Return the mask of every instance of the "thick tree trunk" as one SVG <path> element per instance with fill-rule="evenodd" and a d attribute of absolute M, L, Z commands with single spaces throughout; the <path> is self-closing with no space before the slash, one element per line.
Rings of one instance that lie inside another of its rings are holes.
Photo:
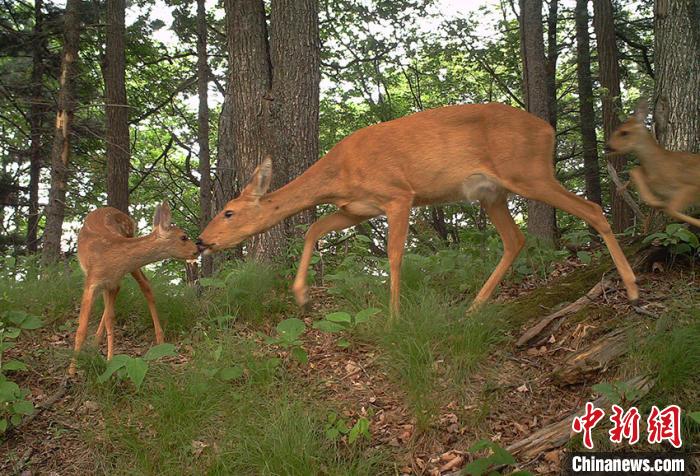
<path fill-rule="evenodd" d="M 542 22 L 542 0 L 520 0 L 520 22 L 521 52 L 523 64 L 523 89 L 525 101 L 528 111 L 541 118 L 548 121 L 552 120 L 551 96 L 547 71 L 547 60 L 545 59 Z M 528 200 L 528 232 L 544 242 L 554 244 L 556 240 L 556 226 L 554 209 L 550 206 L 533 200 Z"/>
<path fill-rule="evenodd" d="M 593 0 L 594 10 L 594 27 L 597 40 L 599 63 L 599 80 L 602 87 L 602 100 L 604 139 L 606 142 L 620 123 L 618 116 L 622 111 L 622 106 L 620 94 L 620 80 L 617 48 L 614 29 L 613 7 L 610 0 Z M 617 233 L 622 232 L 632 224 L 632 212 L 615 186 L 611 184 L 610 189 L 612 212 L 612 228 Z M 618 175 L 625 169 L 627 162 L 627 156 L 617 156 L 609 159 Z"/>
<path fill-rule="evenodd" d="M 232 144 L 224 144 L 224 151 L 229 150 L 233 157 L 233 167 L 237 181 L 237 189 L 242 188 L 252 175 L 255 168 L 265 156 L 270 155 L 273 147 L 269 124 L 271 96 L 272 70 L 270 59 L 264 4 L 262 0 L 225 0 L 225 4 L 228 32 L 228 44 L 230 61 L 228 91 L 230 102 L 226 112 L 231 123 L 224 126 L 228 129 L 227 138 Z M 284 227 L 280 224 L 265 233 L 252 238 L 248 244 L 249 255 L 257 259 L 268 259 L 278 254 L 281 250 L 284 239 Z M 273 188 L 286 182 L 284 162 L 278 158 L 273 158 Z M 222 188 L 229 188 L 224 184 Z"/>
<path fill-rule="evenodd" d="M 128 122 L 128 113 L 125 80 L 125 0 L 107 0 L 107 20 L 106 53 L 104 75 L 106 98 L 106 110 L 107 196 L 108 205 L 116 208 L 128 214 L 129 196 L 130 146 Z"/>
<path fill-rule="evenodd" d="M 69 171 L 68 166 L 70 157 L 71 139 L 71 129 L 75 106 L 74 93 L 74 80 L 76 75 L 80 32 L 80 20 L 79 16 L 80 0 L 67 0 L 64 16 L 64 39 L 61 60 L 61 70 L 59 81 L 58 107 L 52 156 L 51 186 L 47 211 L 47 221 L 44 234 L 43 261 L 48 262 L 56 261 L 60 256 L 62 228 L 65 214 L 65 201 Z"/>
<path fill-rule="evenodd" d="M 700 152 L 700 0 L 656 0 L 654 16 L 655 40 L 655 67 L 656 71 L 654 120 L 657 137 L 660 143 L 666 148 L 679 151 Z"/>
<path fill-rule="evenodd" d="M 550 0 L 547 21 L 548 28 L 547 33 L 547 80 L 549 95 L 549 104 L 550 114 L 549 121 L 553 128 L 557 129 L 557 97 L 556 72 L 558 57 L 557 33 L 558 13 L 558 0 Z"/>
<path fill-rule="evenodd" d="M 602 200 L 595 125 L 596 123 L 593 102 L 593 94 L 590 64 L 589 24 L 588 5 L 588 0 L 577 0 L 575 11 L 575 15 L 577 50 L 577 64 L 579 107 L 579 118 L 582 137 L 586 199 L 602 205 Z"/>
<path fill-rule="evenodd" d="M 39 198 L 39 185 L 42 163 L 41 133 L 45 108 L 43 104 L 43 77 L 44 73 L 43 54 L 46 42 L 43 32 L 43 0 L 35 0 L 34 5 L 35 18 L 33 43 L 32 88 L 32 101 L 30 109 L 30 132 L 31 138 L 30 159 L 29 203 L 28 224 L 26 241 L 28 252 L 34 252 L 38 250 Z"/>
<path fill-rule="evenodd" d="M 273 68 L 271 114 L 271 124 L 274 138 L 272 155 L 277 164 L 285 163 L 284 178 L 284 182 L 275 185 L 282 185 L 300 175 L 319 158 L 319 94 L 320 72 L 320 46 L 318 20 L 318 0 L 276 0 L 272 3 L 270 39 L 270 55 Z M 296 225 L 312 223 L 315 215 L 313 209 L 291 217 L 285 221 L 285 231 L 287 236 L 301 235 Z"/>
<path fill-rule="evenodd" d="M 204 228 L 211 218 L 211 212 L 212 190 L 210 168 L 209 125 L 208 90 L 209 74 L 207 50 L 207 24 L 205 4 L 205 0 L 197 0 L 197 15 L 198 95 L 199 99 L 198 116 L 199 171 L 200 175 L 200 228 Z M 202 276 L 211 276 L 213 264 L 212 256 L 202 256 Z"/>

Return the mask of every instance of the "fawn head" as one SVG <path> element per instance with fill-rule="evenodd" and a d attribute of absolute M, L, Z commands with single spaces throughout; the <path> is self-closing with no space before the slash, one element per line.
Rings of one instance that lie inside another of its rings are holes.
<path fill-rule="evenodd" d="M 167 250 L 169 256 L 177 259 L 188 260 L 196 259 L 200 251 L 196 244 L 191 240 L 183 230 L 171 223 L 171 211 L 167 202 L 157 205 L 154 215 L 152 235 L 156 237 L 156 242 L 163 248 Z"/>
<path fill-rule="evenodd" d="M 261 197 L 266 193 L 270 185 L 272 174 L 272 163 L 270 157 L 266 157 L 255 170 L 251 179 L 238 197 L 228 202 L 218 214 L 212 219 L 199 236 L 197 244 L 206 254 L 235 246 L 249 237 L 265 230 L 270 226 L 265 220 L 260 201 Z"/>
<path fill-rule="evenodd" d="M 642 98 L 638 103 L 632 116 L 615 130 L 606 145 L 606 152 L 616 154 L 625 154 L 634 151 L 647 137 L 649 133 L 645 125 L 645 120 L 648 110 L 648 105 L 646 100 Z"/>

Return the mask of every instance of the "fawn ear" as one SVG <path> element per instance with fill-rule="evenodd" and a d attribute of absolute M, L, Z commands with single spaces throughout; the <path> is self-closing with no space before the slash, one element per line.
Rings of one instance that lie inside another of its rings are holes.
<path fill-rule="evenodd" d="M 171 225 L 171 212 L 168 203 L 164 201 L 162 204 L 156 206 L 153 221 L 153 228 L 161 231 L 165 231 L 169 229 Z"/>
<path fill-rule="evenodd" d="M 267 192 L 270 186 L 272 175 L 272 160 L 268 155 L 255 170 L 251 179 L 244 189 L 241 195 L 247 195 L 255 199 L 258 199 Z"/>
<path fill-rule="evenodd" d="M 648 103 L 646 99 L 642 97 L 638 102 L 633 114 L 635 119 L 642 124 L 644 124 L 646 117 L 648 113 Z"/>

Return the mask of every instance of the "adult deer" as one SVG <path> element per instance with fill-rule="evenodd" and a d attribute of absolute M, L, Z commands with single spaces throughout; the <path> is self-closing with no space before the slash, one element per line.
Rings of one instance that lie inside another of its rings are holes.
<path fill-rule="evenodd" d="M 644 122 L 648 111 L 647 101 L 643 100 L 638 103 L 633 115 L 614 132 L 608 142 L 606 148 L 609 153 L 618 154 L 634 153 L 639 159 L 641 166 L 630 170 L 630 177 L 637 189 L 642 200 L 650 206 L 664 210 L 669 216 L 700 228 L 700 220 L 687 215 L 682 212 L 691 205 L 700 203 L 700 155 L 684 152 L 669 151 L 660 146 L 645 126 Z"/>
<path fill-rule="evenodd" d="M 582 218 L 602 235 L 626 287 L 629 299 L 635 301 L 639 297 L 635 277 L 599 206 L 567 191 L 554 178 L 553 159 L 554 131 L 548 123 L 526 112 L 502 104 L 493 103 L 481 105 L 458 105 L 429 110 L 362 129 L 345 138 L 299 177 L 278 190 L 268 193 L 272 171 L 270 158 L 264 159 L 239 197 L 228 202 L 201 233 L 197 244 L 206 248 L 205 253 L 232 247 L 250 236 L 264 231 L 289 216 L 321 203 L 330 203 L 338 206 L 338 211 L 315 222 L 307 232 L 301 261 L 293 286 L 297 303 L 304 304 L 307 300 L 307 271 L 316 241 L 325 233 L 341 230 L 382 214 L 387 216 L 389 231 L 387 248 L 390 266 L 390 299 L 392 315 L 396 315 L 399 309 L 400 270 L 409 223 L 409 212 L 414 206 L 470 200 L 480 200 L 504 243 L 504 253 L 499 263 L 474 300 L 476 307 L 488 299 L 523 247 L 525 239 L 508 211 L 507 197 L 510 192 L 547 203 Z"/>
<path fill-rule="evenodd" d="M 145 236 L 135 237 L 135 223 L 129 216 L 115 208 L 109 207 L 98 208 L 87 215 L 78 237 L 78 259 L 85 276 L 84 288 L 80 310 L 78 328 L 76 332 L 74 353 L 69 369 L 69 374 L 74 375 L 76 370 L 76 358 L 87 335 L 89 319 L 95 293 L 102 289 L 104 304 L 104 311 L 95 337 L 99 344 L 105 329 L 107 334 L 107 358 L 111 359 L 113 355 L 113 326 L 115 314 L 114 304 L 120 288 L 120 283 L 125 274 L 130 273 L 137 282 L 146 299 L 154 325 L 156 342 L 163 343 L 163 331 L 160 324 L 151 287 L 140 268 L 145 265 L 168 258 L 188 259 L 196 259 L 200 250 L 179 227 L 171 225 L 171 214 L 168 203 L 156 206 L 152 232 Z"/>

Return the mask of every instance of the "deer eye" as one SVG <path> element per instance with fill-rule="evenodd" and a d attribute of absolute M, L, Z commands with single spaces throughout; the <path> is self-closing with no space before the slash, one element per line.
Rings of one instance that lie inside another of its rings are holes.
<path fill-rule="evenodd" d="M 183 241 L 187 241 L 190 239 L 185 235 L 184 235 L 179 238 Z"/>
<path fill-rule="evenodd" d="M 230 210 L 226 210 L 224 214 L 225 218 L 231 218 L 234 214 L 234 212 Z"/>

